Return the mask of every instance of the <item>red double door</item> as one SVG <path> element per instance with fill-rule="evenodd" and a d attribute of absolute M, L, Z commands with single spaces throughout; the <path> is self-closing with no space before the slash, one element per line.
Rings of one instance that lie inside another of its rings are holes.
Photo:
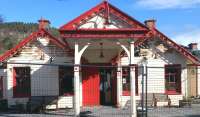
<path fill-rule="evenodd" d="M 91 68 L 90 67 L 82 69 L 82 83 L 83 99 L 83 106 L 91 106 L 100 105 L 100 81 L 101 83 L 100 73 L 98 69 L 98 68 L 91 67 Z M 113 90 L 116 90 L 116 86 L 115 84 L 112 88 Z M 116 97 L 116 93 L 112 93 L 113 97 Z M 114 92 L 116 91 L 112 91 Z"/>

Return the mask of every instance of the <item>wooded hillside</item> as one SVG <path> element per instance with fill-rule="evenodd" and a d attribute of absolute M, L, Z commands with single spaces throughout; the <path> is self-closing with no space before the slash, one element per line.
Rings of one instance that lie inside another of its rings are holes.
<path fill-rule="evenodd" d="M 38 24 L 34 23 L 30 23 L 16 22 L 13 22 L 9 23 L 0 23 L 0 55 L 5 52 L 5 51 L 10 49 L 14 46 L 20 41 L 26 37 L 31 33 L 37 30 L 38 28 Z M 58 30 L 55 28 L 51 28 L 50 31 L 51 31 L 51 34 L 55 35 L 53 36 L 58 36 L 59 34 Z"/>

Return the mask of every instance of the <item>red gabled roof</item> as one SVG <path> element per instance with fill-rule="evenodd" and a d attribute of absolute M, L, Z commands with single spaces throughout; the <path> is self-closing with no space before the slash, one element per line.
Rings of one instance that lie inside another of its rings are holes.
<path fill-rule="evenodd" d="M 157 37 L 168 45 L 173 48 L 182 55 L 189 60 L 194 63 L 194 65 L 200 66 L 200 60 L 190 52 L 184 48 L 180 45 L 179 45 L 168 37 L 161 32 L 157 29 L 154 28 L 153 31 L 155 32 L 154 35 L 150 35 L 153 37 L 151 38 L 147 38 L 139 39 L 134 43 L 135 47 L 137 47 L 141 45 L 147 41 L 147 40 L 152 39 L 156 37 Z M 117 54 L 115 57 L 111 59 L 111 61 L 117 59 Z M 124 51 L 120 54 L 124 54 L 126 52 Z"/>
<path fill-rule="evenodd" d="M 77 29 L 76 26 L 80 26 L 81 24 L 86 22 L 88 20 L 95 16 L 95 15 L 100 13 L 104 10 L 105 11 L 105 15 L 103 16 L 106 16 L 106 13 L 112 13 L 112 14 L 116 15 L 116 16 L 130 25 L 135 28 L 141 29 L 145 29 L 148 30 L 148 28 L 143 24 L 133 18 L 120 10 L 114 6 L 110 4 L 106 1 L 103 1 L 103 2 L 89 10 L 73 20 L 66 24 L 59 28 L 61 29 L 58 30 L 62 31 L 67 30 L 75 30 Z M 107 12 L 106 11 L 107 9 Z"/>
<path fill-rule="evenodd" d="M 4 62 L 3 61 L 17 53 L 18 50 L 22 48 L 26 45 L 34 40 L 36 40 L 38 36 L 39 37 L 48 37 L 48 39 L 59 47 L 63 49 L 67 48 L 66 47 L 66 45 L 64 44 L 56 38 L 49 33 L 49 32 L 44 29 L 41 29 L 39 30 L 35 32 L 34 32 L 24 39 L 18 44 L 13 48 L 4 53 L 1 57 L 0 55 L 0 62 Z"/>
<path fill-rule="evenodd" d="M 168 37 L 161 32 L 157 29 L 155 29 L 156 36 L 160 38 L 158 39 L 160 39 L 165 42 L 167 43 L 165 44 L 167 44 L 171 47 L 172 47 L 176 50 L 181 54 L 193 62 L 193 63 L 198 64 L 200 63 L 200 60 L 190 52 L 175 42 L 173 41 Z"/>
<path fill-rule="evenodd" d="M 165 35 L 157 29 L 154 29 L 155 32 L 154 37 L 157 37 L 168 45 L 173 48 L 182 55 L 191 61 L 196 64 L 200 64 L 200 60 L 190 52 L 181 46 Z M 145 39 L 140 39 L 135 42 L 135 47 L 137 47 L 141 45 L 146 41 L 150 39 L 148 38 L 143 38 Z"/>

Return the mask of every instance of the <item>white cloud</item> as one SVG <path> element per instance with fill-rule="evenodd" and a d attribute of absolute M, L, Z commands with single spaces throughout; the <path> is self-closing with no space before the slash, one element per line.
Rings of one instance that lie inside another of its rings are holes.
<path fill-rule="evenodd" d="M 194 29 L 196 30 L 188 31 L 184 32 L 174 36 L 175 37 L 172 37 L 173 40 L 180 44 L 184 45 L 188 45 L 190 43 L 198 43 L 198 47 L 200 50 L 200 29 Z"/>
<path fill-rule="evenodd" d="M 151 9 L 162 9 L 177 8 L 190 8 L 195 7 L 199 5 L 200 5 L 200 0 L 137 0 L 137 3 L 136 4 L 143 7 Z"/>

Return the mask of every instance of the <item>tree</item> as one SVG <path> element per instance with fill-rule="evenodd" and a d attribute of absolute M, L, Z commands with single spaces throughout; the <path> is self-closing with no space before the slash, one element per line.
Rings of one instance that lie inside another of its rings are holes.
<path fill-rule="evenodd" d="M 0 14 L 0 23 L 3 23 L 3 18 Z"/>

